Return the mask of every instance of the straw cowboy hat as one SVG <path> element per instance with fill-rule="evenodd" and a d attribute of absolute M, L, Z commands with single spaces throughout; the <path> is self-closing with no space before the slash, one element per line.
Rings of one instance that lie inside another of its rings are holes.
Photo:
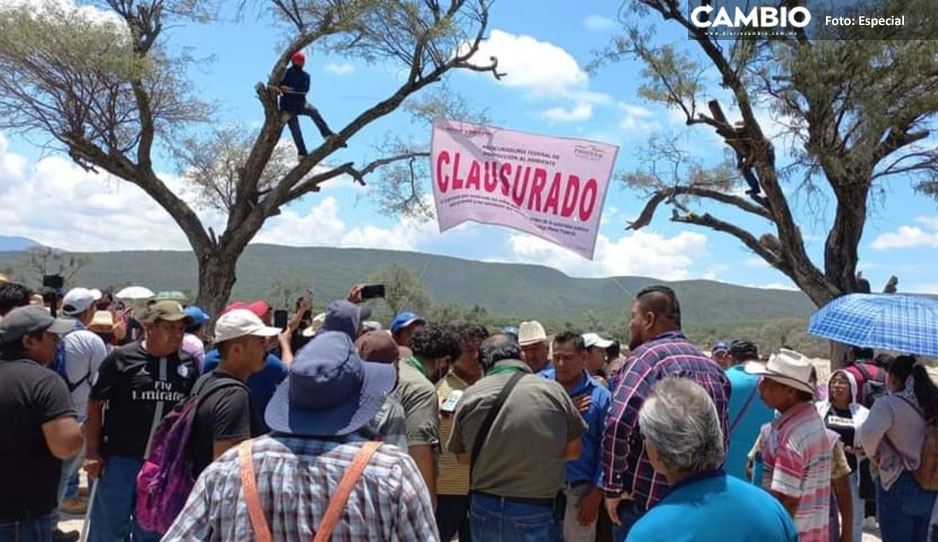
<path fill-rule="evenodd" d="M 816 391 L 810 380 L 813 366 L 810 358 L 793 350 L 781 349 L 780 351 L 772 355 L 767 363 L 749 362 L 744 365 L 744 371 L 749 374 L 756 374 L 775 381 L 789 387 L 815 395 Z"/>

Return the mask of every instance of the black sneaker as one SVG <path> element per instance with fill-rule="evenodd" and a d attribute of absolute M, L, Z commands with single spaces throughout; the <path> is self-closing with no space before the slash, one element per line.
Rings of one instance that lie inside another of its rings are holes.
<path fill-rule="evenodd" d="M 52 542 L 77 542 L 80 537 L 79 531 L 75 530 L 64 532 L 57 528 L 52 532 Z"/>

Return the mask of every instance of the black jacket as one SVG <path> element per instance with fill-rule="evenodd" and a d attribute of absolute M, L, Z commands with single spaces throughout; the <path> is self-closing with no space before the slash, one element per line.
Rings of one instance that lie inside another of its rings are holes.
<path fill-rule="evenodd" d="M 300 67 L 294 65 L 288 69 L 280 83 L 281 86 L 286 86 L 290 88 L 291 92 L 282 94 L 279 101 L 280 110 L 286 112 L 297 113 L 303 108 L 306 102 L 306 95 L 310 87 L 310 75 Z"/>

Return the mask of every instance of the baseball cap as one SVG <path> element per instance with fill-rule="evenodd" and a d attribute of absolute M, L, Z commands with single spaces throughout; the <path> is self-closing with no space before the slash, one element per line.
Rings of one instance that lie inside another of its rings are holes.
<path fill-rule="evenodd" d="M 270 306 L 266 301 L 262 300 L 258 300 L 251 303 L 247 304 L 245 308 L 249 310 L 259 317 L 263 317 L 265 314 L 271 310 Z"/>
<path fill-rule="evenodd" d="M 391 332 L 395 333 L 413 324 L 417 323 L 426 324 L 425 320 L 421 318 L 415 313 L 404 311 L 395 316 L 391 323 L 390 328 Z"/>
<path fill-rule="evenodd" d="M 215 342 L 218 343 L 246 336 L 271 337 L 280 334 L 280 328 L 266 326 L 255 313 L 246 309 L 235 309 L 224 314 L 218 319 L 215 325 Z"/>
<path fill-rule="evenodd" d="M 172 300 L 161 300 L 150 305 L 144 314 L 143 321 L 154 322 L 159 320 L 170 321 L 178 321 L 191 318 L 185 312 L 182 306 L 178 301 Z"/>
<path fill-rule="evenodd" d="M 234 301 L 224 308 L 221 314 L 237 309 L 247 309 L 248 305 L 242 301 Z"/>
<path fill-rule="evenodd" d="M 374 362 L 393 363 L 399 359 L 400 351 L 391 334 L 386 331 L 380 330 L 365 333 L 358 338 L 355 343 L 356 348 L 362 360 Z"/>
<path fill-rule="evenodd" d="M 67 315 L 71 316 L 83 313 L 96 301 L 102 297 L 100 290 L 77 287 L 68 291 L 63 298 L 62 312 Z"/>
<path fill-rule="evenodd" d="M 712 346 L 711 351 L 712 354 L 721 353 L 726 353 L 730 352 L 730 345 L 725 341 L 718 341 Z"/>
<path fill-rule="evenodd" d="M 191 321 L 192 325 L 199 325 L 205 322 L 210 319 L 210 315 L 198 306 L 192 305 L 185 307 L 184 311 Z"/>
<path fill-rule="evenodd" d="M 0 345 L 18 341 L 28 334 L 44 331 L 60 334 L 66 333 L 74 329 L 76 325 L 74 321 L 58 318 L 53 318 L 47 310 L 39 306 L 30 305 L 16 308 L 9 312 L 0 322 Z"/>
<path fill-rule="evenodd" d="M 597 347 L 604 349 L 608 348 L 614 344 L 614 341 L 602 338 L 599 334 L 595 333 L 586 333 L 582 335 L 582 337 L 586 348 Z"/>
<path fill-rule="evenodd" d="M 541 323 L 537 321 L 528 321 L 520 323 L 518 334 L 518 343 L 523 346 L 547 340 L 547 335 Z"/>
<path fill-rule="evenodd" d="M 750 360 L 755 360 L 759 358 L 758 349 L 755 344 L 747 340 L 737 339 L 730 342 L 729 349 L 736 359 L 749 361 Z"/>

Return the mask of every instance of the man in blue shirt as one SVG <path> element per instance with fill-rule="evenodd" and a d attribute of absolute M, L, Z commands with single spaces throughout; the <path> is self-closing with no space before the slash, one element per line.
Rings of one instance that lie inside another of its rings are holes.
<path fill-rule="evenodd" d="M 669 488 L 660 501 L 639 519 L 631 529 L 626 540 L 630 542 L 666 541 L 671 542 L 797 542 L 798 534 L 791 517 L 780 501 L 769 493 L 728 475 L 719 468 L 725 458 L 722 429 L 715 405 L 704 388 L 690 379 L 670 377 L 658 381 L 652 393 L 645 401 L 639 414 L 639 427 L 649 459 L 655 471 L 667 478 Z"/>
<path fill-rule="evenodd" d="M 753 343 L 743 340 L 734 340 L 729 346 L 731 366 L 726 367 L 726 374 L 730 382 L 731 390 L 729 401 L 728 418 L 729 445 L 724 468 L 727 474 L 747 481 L 746 472 L 747 454 L 752 447 L 763 424 L 773 421 L 775 415 L 774 410 L 766 406 L 760 399 L 758 391 L 759 376 L 745 373 L 742 368 L 746 361 L 758 361 L 759 357 L 757 348 Z"/>
<path fill-rule="evenodd" d="M 597 518 L 604 495 L 598 486 L 601 470 L 600 454 L 604 420 L 611 401 L 611 393 L 588 373 L 586 363 L 587 349 L 582 335 L 567 331 L 555 336 L 553 343 L 553 378 L 560 383 L 577 406 L 581 415 L 588 424 L 588 430 L 580 437 L 582 450 L 578 459 L 565 463 L 565 483 L 566 505 L 563 529 L 565 542 L 593 542 L 596 538 Z"/>
<path fill-rule="evenodd" d="M 295 52 L 291 58 L 292 66 L 286 70 L 278 88 L 281 95 L 279 103 L 280 110 L 288 116 L 287 123 L 296 146 L 298 155 L 302 158 L 308 154 L 299 124 L 299 115 L 310 116 L 325 140 L 335 135 L 329 127 L 317 109 L 307 102 L 307 94 L 310 88 L 310 75 L 303 70 L 305 63 L 305 55 L 301 52 Z M 344 142 L 339 146 L 346 147 Z"/>

